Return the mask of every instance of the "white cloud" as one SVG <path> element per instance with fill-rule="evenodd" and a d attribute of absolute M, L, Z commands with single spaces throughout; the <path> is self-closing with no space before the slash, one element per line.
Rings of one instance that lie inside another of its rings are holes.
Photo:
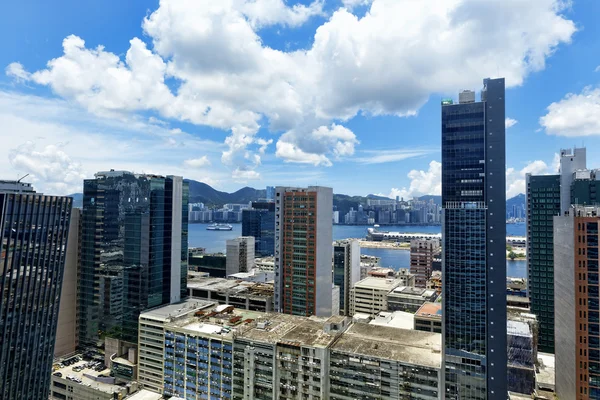
<path fill-rule="evenodd" d="M 507 117 L 505 120 L 505 128 L 508 129 L 517 124 L 518 122 L 517 120 Z"/>
<path fill-rule="evenodd" d="M 516 2 L 465 0 L 398 1 L 394 0 L 373 0 L 367 13 L 361 19 L 345 8 L 338 9 L 316 30 L 312 46 L 307 50 L 281 51 L 265 46 L 258 32 L 261 27 L 275 24 L 297 26 L 322 12 L 322 1 L 315 1 L 307 6 L 298 4 L 287 5 L 283 0 L 223 0 L 219 1 L 161 0 L 158 8 L 142 21 L 144 32 L 152 43 L 152 50 L 138 38 L 133 38 L 124 59 L 100 47 L 89 49 L 81 38 L 69 35 L 63 44 L 65 54 L 48 62 L 48 68 L 31 73 L 13 66 L 7 74 L 48 86 L 59 95 L 80 104 L 95 114 L 111 115 L 151 110 L 163 118 L 179 120 L 229 131 L 222 159 L 233 170 L 255 169 L 261 162 L 260 143 L 257 134 L 264 120 L 272 132 L 285 132 L 276 144 L 277 155 L 287 161 L 326 165 L 334 158 L 352 154 L 357 141 L 338 140 L 332 145 L 313 132 L 336 121 L 346 121 L 360 112 L 373 115 L 415 115 L 432 93 L 455 93 L 457 88 L 481 86 L 481 77 L 496 75 L 505 76 L 508 87 L 520 85 L 529 74 L 544 68 L 546 60 L 560 44 L 569 43 L 576 28 L 561 12 L 569 3 L 561 0 L 544 0 Z M 165 84 L 167 78 L 173 80 L 176 92 Z M 345 0 L 348 7 L 365 2 Z"/>
<path fill-rule="evenodd" d="M 508 199 L 520 194 L 525 193 L 526 187 L 526 176 L 528 173 L 534 175 L 544 175 L 556 173 L 556 167 L 558 154 L 556 154 L 551 167 L 548 166 L 544 161 L 536 160 L 528 163 L 525 167 L 520 170 L 516 170 L 515 168 L 507 168 L 506 173 L 506 198 Z"/>
<path fill-rule="evenodd" d="M 548 113 L 540 118 L 540 123 L 545 129 L 548 134 L 571 137 L 600 135 L 600 88 L 595 88 L 587 87 L 579 94 L 568 93 L 561 101 L 554 102 L 547 107 Z"/>
<path fill-rule="evenodd" d="M 437 161 L 430 161 L 428 171 L 420 170 L 411 170 L 407 175 L 411 182 L 409 188 L 392 188 L 390 193 L 385 197 L 394 198 L 397 196 L 406 199 L 404 200 L 425 195 L 441 195 L 441 163 Z"/>
<path fill-rule="evenodd" d="M 594 71 L 595 72 L 600 72 L 600 65 L 596 67 Z"/>
<path fill-rule="evenodd" d="M 342 4 L 347 8 L 349 9 L 353 9 L 354 7 L 366 5 L 370 4 L 374 0 L 342 0 Z"/>
<path fill-rule="evenodd" d="M 366 150 L 362 152 L 366 155 L 364 156 L 355 158 L 356 161 L 365 164 L 376 164 L 392 162 L 396 162 L 429 154 L 433 152 L 432 150 L 420 149 L 411 149 L 399 148 L 401 149 L 383 150 Z"/>
<path fill-rule="evenodd" d="M 206 155 L 199 158 L 185 160 L 184 162 L 185 166 L 193 168 L 200 168 L 208 166 L 212 165 L 211 164 L 211 163 Z"/>
<path fill-rule="evenodd" d="M 232 178 L 239 182 L 239 181 L 244 182 L 250 180 L 256 180 L 260 179 L 260 174 L 257 172 L 253 170 L 243 170 L 238 168 L 233 171 Z"/>
<path fill-rule="evenodd" d="M 23 65 L 17 62 L 13 62 L 6 67 L 5 71 L 7 76 L 11 77 L 18 81 L 26 81 L 30 79 L 30 74 L 24 69 Z"/>

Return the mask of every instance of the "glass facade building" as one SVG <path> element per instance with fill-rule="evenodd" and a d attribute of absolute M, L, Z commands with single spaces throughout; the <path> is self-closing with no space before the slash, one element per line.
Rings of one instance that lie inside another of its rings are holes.
<path fill-rule="evenodd" d="M 360 279 L 360 246 L 358 240 L 345 240 L 334 242 L 333 251 L 333 284 L 339 287 L 339 309 L 341 315 L 350 315 L 350 293 L 352 288 Z"/>
<path fill-rule="evenodd" d="M 462 91 L 458 105 L 449 100 L 442 101 L 442 195 L 443 217 L 442 233 L 443 247 L 442 257 L 443 269 L 443 358 L 445 399 L 482 399 L 505 398 L 507 394 L 506 315 L 506 279 L 505 170 L 505 79 L 485 79 L 480 101 L 475 103 L 475 92 Z"/>
<path fill-rule="evenodd" d="M 255 239 L 255 253 L 256 257 L 262 257 L 273 256 L 275 252 L 275 202 L 252 202 L 252 209 L 242 210 L 242 236 L 253 236 Z"/>
<path fill-rule="evenodd" d="M 28 399 L 35 400 L 48 399 L 57 325 L 61 287 L 63 278 L 72 202 L 72 198 L 37 194 L 26 184 L 3 181 L 0 190 L 0 230 L 2 237 L 0 260 L 0 399 Z"/>
<path fill-rule="evenodd" d="M 553 243 L 553 217 L 560 214 L 560 175 L 554 175 L 536 176 L 528 174 L 526 178 L 527 236 L 528 293 L 531 303 L 531 312 L 537 316 L 539 324 L 538 343 L 539 351 L 554 353 L 554 266 Z"/>
<path fill-rule="evenodd" d="M 79 313 L 80 347 L 94 346 L 103 335 L 137 342 L 137 322 L 140 312 L 149 308 L 178 301 L 187 295 L 186 290 L 187 282 L 188 188 L 182 177 L 146 175 L 136 175 L 122 170 L 96 173 L 96 178 L 84 181 L 81 241 L 81 267 Z"/>

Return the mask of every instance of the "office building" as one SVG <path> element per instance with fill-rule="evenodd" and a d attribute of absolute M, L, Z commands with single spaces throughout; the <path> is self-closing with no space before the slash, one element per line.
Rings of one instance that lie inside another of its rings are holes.
<path fill-rule="evenodd" d="M 442 333 L 442 303 L 425 302 L 416 312 L 414 318 L 414 329 L 416 330 L 429 332 Z"/>
<path fill-rule="evenodd" d="M 350 292 L 350 314 L 351 316 L 357 313 L 364 313 L 372 316 L 378 314 L 379 312 L 388 310 L 388 294 L 401 285 L 401 281 L 397 279 L 393 279 L 372 277 L 367 277 L 354 285 Z"/>
<path fill-rule="evenodd" d="M 463 101 L 453 105 L 452 99 L 442 101 L 442 196 L 443 218 L 442 230 L 443 250 L 443 331 L 445 399 L 484 399 L 505 398 L 507 394 L 506 345 L 506 239 L 505 146 L 505 83 L 502 79 L 485 79 L 480 102 L 472 101 L 474 95 L 463 93 Z"/>
<path fill-rule="evenodd" d="M 387 294 L 388 311 L 401 311 L 413 313 L 417 312 L 421 306 L 427 302 L 434 302 L 438 296 L 437 292 L 433 289 L 429 289 L 403 286 L 399 286 Z"/>
<path fill-rule="evenodd" d="M 71 216 L 69 230 L 69 238 L 66 253 L 65 263 L 58 318 L 54 356 L 58 357 L 73 353 L 77 350 L 78 342 L 77 295 L 77 283 L 79 271 L 80 259 L 80 247 L 81 209 L 73 208 L 71 212 Z"/>
<path fill-rule="evenodd" d="M 560 210 L 562 215 L 569 210 L 572 203 L 571 198 L 571 186 L 573 182 L 575 173 L 577 171 L 586 169 L 586 148 L 575 148 L 571 149 L 560 149 L 560 169 L 559 173 L 560 177 L 560 185 L 562 189 L 560 197 L 561 208 Z"/>
<path fill-rule="evenodd" d="M 358 240 L 334 241 L 333 250 L 333 284 L 339 287 L 340 294 L 339 301 L 340 315 L 349 315 L 350 295 L 351 288 L 360 280 L 360 246 Z"/>
<path fill-rule="evenodd" d="M 81 238 L 81 260 L 79 316 L 79 345 L 86 347 L 97 346 L 100 335 L 122 339 L 131 342 L 137 342 L 138 315 L 144 310 L 178 301 L 187 294 L 186 284 L 187 274 L 188 199 L 189 195 L 188 184 L 180 177 L 171 176 L 139 175 L 124 171 L 97 172 L 95 179 L 85 180 L 84 186 Z"/>
<path fill-rule="evenodd" d="M 146 333 L 149 340 L 162 332 L 164 351 L 163 357 L 141 348 L 140 358 L 146 357 L 160 365 L 156 370 L 163 381 L 162 395 L 188 399 L 212 398 L 240 400 L 298 399 L 328 399 L 343 400 L 368 395 L 374 398 L 403 399 L 410 395 L 420 399 L 437 399 L 441 390 L 441 374 L 440 334 L 429 333 L 357 323 L 352 324 L 350 319 L 340 316 L 325 318 L 297 316 L 277 313 L 264 313 L 235 309 L 229 306 L 207 305 L 203 303 L 194 308 L 191 304 L 185 306 L 185 310 L 169 310 L 170 306 L 144 313 L 140 317 L 140 335 Z"/>
<path fill-rule="evenodd" d="M 598 195 L 600 187 L 600 170 L 590 170 L 587 169 L 583 170 L 579 170 L 574 173 L 573 181 L 570 188 L 571 204 L 583 205 L 590 206 L 599 204 L 599 200 Z"/>
<path fill-rule="evenodd" d="M 0 259 L 0 399 L 28 399 L 35 400 L 48 398 L 62 284 L 72 205 L 72 199 L 67 197 L 48 196 L 36 193 L 28 183 L 0 181 L 0 224 L 2 240 Z"/>
<path fill-rule="evenodd" d="M 567 214 L 554 217 L 554 288 L 556 299 L 561 299 L 555 302 L 555 352 L 556 372 L 556 393 L 559 399 L 600 399 L 600 365 L 598 361 L 600 352 L 599 298 L 598 279 L 598 229 L 600 208 L 592 207 L 573 206 Z"/>
<path fill-rule="evenodd" d="M 526 178 L 527 232 L 528 291 L 531 303 L 531 312 L 537 316 L 539 321 L 539 345 L 540 351 L 554 353 L 554 284 L 553 231 L 553 217 L 560 214 L 560 202 L 561 198 L 560 175 L 554 175 L 536 176 L 528 174 Z"/>
<path fill-rule="evenodd" d="M 251 236 L 255 238 L 255 256 L 260 257 L 274 256 L 275 247 L 275 202 L 253 202 L 251 208 L 242 211 L 242 236 Z"/>
<path fill-rule="evenodd" d="M 410 253 L 410 272 L 415 275 L 415 287 L 425 288 L 428 280 L 431 276 L 433 268 L 432 267 L 434 258 L 438 256 L 441 250 L 440 245 L 440 241 L 437 239 L 416 239 L 411 240 Z"/>
<path fill-rule="evenodd" d="M 212 277 L 218 277 L 223 278 L 227 276 L 226 270 L 227 266 L 227 260 L 226 255 L 222 253 L 208 254 L 190 249 L 188 261 L 189 265 L 189 270 L 191 271 L 208 273 Z"/>
<path fill-rule="evenodd" d="M 255 257 L 254 255 L 255 245 L 254 237 L 246 237 L 244 236 L 226 241 L 226 274 L 229 275 L 244 272 L 248 272 L 254 268 L 254 261 Z"/>
<path fill-rule="evenodd" d="M 280 312 L 297 315 L 332 316 L 332 222 L 333 192 L 331 188 L 313 186 L 306 188 L 298 188 L 276 187 L 276 198 L 275 307 Z"/>
<path fill-rule="evenodd" d="M 266 189 L 266 200 L 269 201 L 273 201 L 275 197 L 275 187 L 271 186 L 267 186 Z"/>

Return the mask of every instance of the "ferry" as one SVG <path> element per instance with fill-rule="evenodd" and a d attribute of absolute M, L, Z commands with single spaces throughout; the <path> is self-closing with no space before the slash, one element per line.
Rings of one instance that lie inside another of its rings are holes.
<path fill-rule="evenodd" d="M 232 225 L 226 224 L 214 224 L 207 226 L 206 230 L 219 231 L 230 231 L 233 229 Z"/>

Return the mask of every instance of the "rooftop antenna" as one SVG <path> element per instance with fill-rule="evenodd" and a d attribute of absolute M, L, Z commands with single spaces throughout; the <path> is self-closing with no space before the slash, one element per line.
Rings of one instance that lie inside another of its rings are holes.
<path fill-rule="evenodd" d="M 20 183 L 22 179 L 23 179 L 30 175 L 31 174 L 27 174 L 25 175 L 19 179 L 18 178 L 17 183 Z"/>

